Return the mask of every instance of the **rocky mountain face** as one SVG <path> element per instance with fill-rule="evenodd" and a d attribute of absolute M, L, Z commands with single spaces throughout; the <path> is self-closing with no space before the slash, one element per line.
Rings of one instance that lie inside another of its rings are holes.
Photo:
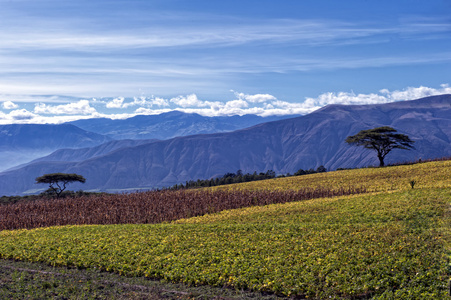
<path fill-rule="evenodd" d="M 305 116 L 261 124 L 253 127 L 232 132 L 181 137 L 122 148 L 105 154 L 71 162 L 61 161 L 42 160 L 13 171 L 0 173 L 0 194 L 15 194 L 27 192 L 36 192 L 37 188 L 45 188 L 34 185 L 34 178 L 46 173 L 61 172 L 82 174 L 87 180 L 84 185 L 73 185 L 71 189 L 119 191 L 124 190 L 133 190 L 167 186 L 193 179 L 210 178 L 240 169 L 246 172 L 273 170 L 278 174 L 293 173 L 300 169 L 316 168 L 322 164 L 329 170 L 342 168 L 378 165 L 378 161 L 374 152 L 363 148 L 350 146 L 344 142 L 347 136 L 356 134 L 360 130 L 383 126 L 390 126 L 414 140 L 416 149 L 410 151 L 395 149 L 386 158 L 386 163 L 451 156 L 451 95 L 441 95 L 416 100 L 377 105 L 352 106 L 338 105 L 331 105 Z"/>

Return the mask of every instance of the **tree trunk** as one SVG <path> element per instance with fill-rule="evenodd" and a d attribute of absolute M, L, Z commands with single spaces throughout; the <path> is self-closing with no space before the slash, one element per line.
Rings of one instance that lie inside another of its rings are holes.
<path fill-rule="evenodd" d="M 378 155 L 378 156 L 380 163 L 380 167 L 381 167 L 385 166 L 384 159 L 384 157 L 380 155 Z"/>

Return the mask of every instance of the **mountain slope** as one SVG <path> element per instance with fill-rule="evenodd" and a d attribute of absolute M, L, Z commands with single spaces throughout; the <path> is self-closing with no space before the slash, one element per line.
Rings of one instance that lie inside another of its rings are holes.
<path fill-rule="evenodd" d="M 75 149 L 60 149 L 46 156 L 36 159 L 29 163 L 30 164 L 41 162 L 77 162 L 86 160 L 101 156 L 106 155 L 117 150 L 125 148 L 133 147 L 154 142 L 159 140 L 114 140 L 94 147 L 90 147 Z"/>
<path fill-rule="evenodd" d="M 90 131 L 109 136 L 115 139 L 168 139 L 180 136 L 185 136 L 197 134 L 205 134 L 223 132 L 228 132 L 253 126 L 260 123 L 289 118 L 286 116 L 278 117 L 274 116 L 270 117 L 261 117 L 254 115 L 234 116 L 212 117 L 206 117 L 196 114 L 190 114 L 177 111 L 174 111 L 157 115 L 141 115 L 122 120 L 113 120 L 104 118 L 81 120 L 74 121 L 70 123 L 85 130 Z"/>
<path fill-rule="evenodd" d="M 68 124 L 54 125 L 32 124 L 14 124 L 10 125 L 0 125 L 0 162 L 1 160 L 0 171 L 4 170 L 22 163 L 28 162 L 34 159 L 48 154 L 60 148 L 69 148 L 90 147 L 98 145 L 111 140 L 111 138 L 95 133 L 83 130 L 73 125 Z"/>
<path fill-rule="evenodd" d="M 301 168 L 304 169 L 315 168 L 322 164 L 328 169 L 373 165 L 377 165 L 377 158 L 373 151 L 347 145 L 344 141 L 347 136 L 356 134 L 359 130 L 382 126 L 392 126 L 415 141 L 416 150 L 408 151 L 395 149 L 386 158 L 387 163 L 401 161 L 451 156 L 451 95 L 442 95 L 417 100 L 378 105 L 356 106 L 332 105 L 305 116 L 262 124 L 250 128 L 228 133 L 189 136 L 121 149 L 105 155 L 78 162 L 40 162 L 12 172 L 0 173 L 0 194 L 20 193 L 38 187 L 33 184 L 35 178 L 45 173 L 56 172 L 80 173 L 87 178 L 86 184 L 75 188 L 110 190 L 146 188 L 166 186 L 192 179 L 213 177 L 240 169 L 246 172 L 273 170 L 277 173 L 292 173 Z"/>

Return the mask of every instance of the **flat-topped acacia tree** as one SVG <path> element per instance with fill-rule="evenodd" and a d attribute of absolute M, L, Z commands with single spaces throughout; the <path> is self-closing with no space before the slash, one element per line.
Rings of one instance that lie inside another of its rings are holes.
<path fill-rule="evenodd" d="M 411 145 L 415 142 L 411 140 L 407 135 L 396 133 L 398 131 L 391 127 L 386 126 L 382 127 L 378 127 L 373 129 L 363 130 L 356 134 L 352 136 L 348 136 L 345 141 L 350 145 L 361 146 L 368 149 L 375 150 L 380 163 L 381 167 L 385 165 L 384 160 L 385 156 L 393 149 L 402 149 L 407 150 L 414 149 L 413 145 Z"/>
<path fill-rule="evenodd" d="M 46 174 L 36 178 L 36 183 L 44 183 L 49 184 L 49 189 L 55 193 L 58 199 L 60 197 L 61 193 L 65 190 L 68 183 L 75 182 L 79 182 L 83 183 L 87 180 L 81 175 L 76 174 L 72 173 L 70 174 L 64 173 L 54 173 L 50 174 Z"/>

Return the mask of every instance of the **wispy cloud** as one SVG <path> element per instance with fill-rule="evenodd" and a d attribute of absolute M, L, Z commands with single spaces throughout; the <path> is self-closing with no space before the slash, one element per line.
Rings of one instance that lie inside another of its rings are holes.
<path fill-rule="evenodd" d="M 163 58 L 159 61 L 143 59 L 140 63 L 132 61 L 128 58 L 106 59 L 84 59 L 82 65 L 92 65 L 85 69 L 73 66 L 74 62 L 64 58 L 54 58 L 56 65 L 49 63 L 45 60 L 36 59 L 35 64 L 23 66 L 14 59 L 0 63 L 0 88 L 3 98 L 15 102 L 27 101 L 32 97 L 38 100 L 45 95 L 66 95 L 78 97 L 116 97 L 117 95 L 132 96 L 139 94 L 143 89 L 149 94 L 155 94 L 166 95 L 170 93 L 180 93 L 187 91 L 210 94 L 220 90 L 227 91 L 234 86 L 240 89 L 245 89 L 245 85 L 237 85 L 237 81 L 244 80 L 251 76 L 265 75 L 269 73 L 288 74 L 296 76 L 293 72 L 317 72 L 341 70 L 351 70 L 400 66 L 419 66 L 433 64 L 451 64 L 451 52 L 439 52 L 434 54 L 425 55 L 402 54 L 386 56 L 375 56 L 368 58 L 358 55 L 350 57 L 340 56 L 300 58 L 269 54 L 264 58 L 255 58 L 231 54 L 233 59 L 223 60 L 219 58 L 210 60 L 174 58 L 172 63 Z M 56 101 L 65 100 L 56 98 L 52 101 Z M 8 71 L 10 67 L 16 71 Z M 259 97 L 257 101 L 264 100 Z"/>
<path fill-rule="evenodd" d="M 120 51 L 124 49 L 190 47 L 228 47 L 247 44 L 257 45 L 262 44 L 285 44 L 309 46 L 317 46 L 330 44 L 337 45 L 341 43 L 368 43 L 370 38 L 374 38 L 381 43 L 380 36 L 395 35 L 399 38 L 426 37 L 432 34 L 448 34 L 451 30 L 450 20 L 440 19 L 422 19 L 416 18 L 404 19 L 402 23 L 389 25 L 367 22 L 367 24 L 347 22 L 331 19 L 275 19 L 241 18 L 219 15 L 202 16 L 196 15 L 195 22 L 185 22 L 191 18 L 186 14 L 172 17 L 170 24 L 167 20 L 159 18 L 150 19 L 138 27 L 133 26 L 133 20 L 129 20 L 132 26 L 122 26 L 117 30 L 113 30 L 107 27 L 93 29 L 90 25 L 93 20 L 80 18 L 74 20 L 63 18 L 55 19 L 51 22 L 37 22 L 32 17 L 28 23 L 26 15 L 19 23 L 9 22 L 10 30 L 0 32 L 2 51 L 21 50 L 68 50 L 78 52 L 109 52 Z M 3 18 L 9 18 L 6 13 Z M 28 26 L 34 22 L 35 26 Z"/>
<path fill-rule="evenodd" d="M 371 19 L 358 15 L 359 11 L 351 11 L 352 18 L 331 14 L 317 13 L 307 17 L 303 14 L 268 11 L 264 14 L 214 10 L 184 11 L 163 1 L 157 4 L 144 1 L 133 1 L 133 5 L 126 1 L 0 1 L 0 100 L 5 111 L 1 118 L 6 121 L 14 110 L 18 115 L 25 109 L 32 114 L 62 116 L 86 116 L 111 112 L 146 113 L 176 109 L 212 115 L 253 113 L 258 114 L 302 114 L 333 101 L 392 101 L 385 93 L 367 94 L 367 100 L 348 92 L 327 94 L 296 103 L 294 99 L 331 90 L 342 90 L 339 85 L 330 84 L 322 78 L 332 73 L 349 88 L 357 71 L 367 74 L 369 91 L 378 89 L 386 83 L 372 77 L 371 72 L 393 68 L 429 67 L 428 72 L 414 76 L 428 78 L 436 73 L 436 67 L 444 69 L 451 64 L 450 40 L 451 24 L 446 14 L 403 14 L 408 17 L 375 18 Z M 292 83 L 285 94 L 291 93 L 289 102 L 275 97 L 287 80 Z M 257 92 L 250 94 L 235 92 L 231 101 L 216 101 L 227 98 L 231 88 L 241 91 L 250 90 Z M 421 82 L 415 78 L 390 85 L 400 87 Z M 438 84 L 448 79 L 436 75 L 436 79 L 425 81 L 429 84 Z M 80 100 L 93 98 L 103 99 L 83 106 Z M 41 103 L 24 108 L 21 103 Z"/>
<path fill-rule="evenodd" d="M 163 26 L 156 24 L 150 24 L 137 30 L 135 28 L 119 32 L 104 31 L 99 33 L 92 33 L 88 30 L 84 31 L 69 29 L 62 19 L 60 26 L 51 28 L 38 27 L 34 28 L 26 27 L 0 32 L 0 37 L 2 41 L 2 50 L 50 50 L 55 49 L 81 52 L 92 51 L 106 51 L 110 52 L 125 49 L 183 47 L 191 46 L 196 47 L 226 47 L 251 43 L 291 43 L 296 42 L 306 45 L 316 45 L 334 43 L 341 40 L 359 39 L 386 33 L 394 32 L 389 28 L 362 28 L 354 24 L 347 24 L 342 22 L 319 20 L 253 20 L 253 24 L 243 24 L 243 20 L 234 20 L 230 23 L 216 24 L 210 24 L 207 28 L 204 23 L 196 26 Z M 437 31 L 435 27 L 429 27 L 429 31 Z M 411 32 L 410 28 L 406 26 L 406 31 Z M 217 17 L 224 20 L 224 16 Z"/>

